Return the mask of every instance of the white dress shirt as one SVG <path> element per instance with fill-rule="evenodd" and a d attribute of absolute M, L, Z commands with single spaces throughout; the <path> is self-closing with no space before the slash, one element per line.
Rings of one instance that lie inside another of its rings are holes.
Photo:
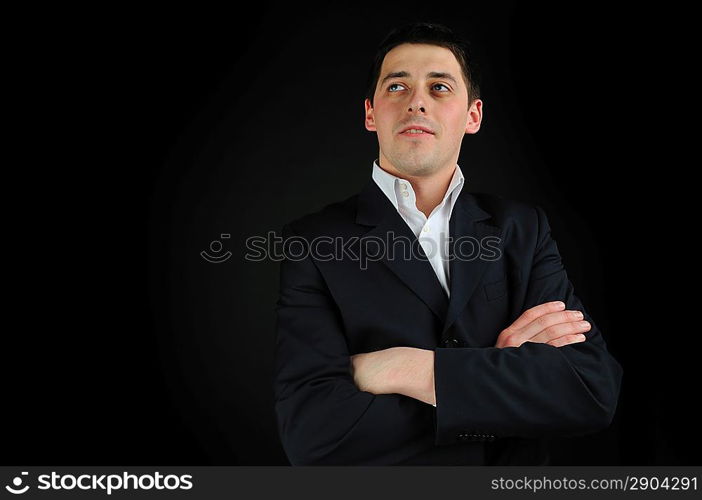
<path fill-rule="evenodd" d="M 397 177 L 382 169 L 375 160 L 373 166 L 372 178 L 398 211 L 418 239 L 447 296 L 450 296 L 449 278 L 448 239 L 450 235 L 449 228 L 449 220 L 455 204 L 464 184 L 464 177 L 460 168 L 456 165 L 450 184 L 441 202 L 433 209 L 428 218 L 417 208 L 415 193 L 410 182 Z"/>

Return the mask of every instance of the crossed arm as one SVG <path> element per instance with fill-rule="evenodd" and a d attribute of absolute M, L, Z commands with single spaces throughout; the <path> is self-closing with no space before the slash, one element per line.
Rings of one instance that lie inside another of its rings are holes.
<path fill-rule="evenodd" d="M 535 437 L 581 435 L 600 430 L 610 424 L 617 402 L 623 369 L 609 353 L 596 325 L 581 325 L 576 309 L 586 313 L 567 277 L 543 211 L 537 208 L 536 237 L 523 303 L 526 310 L 514 323 L 501 332 L 493 348 L 437 348 L 433 351 L 402 346 L 350 356 L 339 313 L 319 267 L 311 259 L 285 260 L 281 266 L 281 290 L 277 308 L 277 327 L 274 388 L 275 406 L 281 439 L 292 465 L 396 464 L 436 446 L 458 443 L 462 434 L 475 430 L 503 437 Z M 287 226 L 283 237 L 296 235 Z M 578 335 L 588 331 L 587 341 Z"/>
<path fill-rule="evenodd" d="M 401 394 L 418 400 L 436 406 L 436 399 L 434 377 L 434 351 L 409 347 L 393 347 L 388 349 L 351 356 L 353 378 L 356 385 L 360 390 L 376 394 Z M 511 325 L 499 334 L 495 347 L 499 348 L 510 347 L 518 347 L 525 342 L 545 343 L 557 347 L 586 341 L 583 333 L 592 328 L 587 321 L 582 321 L 584 315 L 579 311 L 565 310 L 565 304 L 559 300 L 538 305 L 526 311 Z"/>

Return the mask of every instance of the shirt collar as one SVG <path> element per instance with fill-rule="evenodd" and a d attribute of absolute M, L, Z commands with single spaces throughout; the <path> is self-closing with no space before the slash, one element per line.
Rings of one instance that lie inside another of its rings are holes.
<path fill-rule="evenodd" d="M 412 198 L 414 198 L 414 193 L 411 184 L 407 181 L 397 177 L 381 168 L 375 159 L 373 166 L 372 178 L 397 210 L 399 210 L 398 195 L 400 191 L 399 183 L 403 182 L 407 184 L 407 190 L 412 193 Z M 451 181 L 441 203 L 445 203 L 448 197 L 450 202 L 449 217 L 465 182 L 465 179 L 459 166 L 456 165 Z"/>

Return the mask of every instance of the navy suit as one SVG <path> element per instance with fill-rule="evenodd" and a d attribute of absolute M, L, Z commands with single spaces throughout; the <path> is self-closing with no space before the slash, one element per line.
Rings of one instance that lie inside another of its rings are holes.
<path fill-rule="evenodd" d="M 546 437 L 585 435 L 606 428 L 614 417 L 623 369 L 609 353 L 601 333 L 572 289 L 542 208 L 462 189 L 449 222 L 451 237 L 486 243 L 482 258 L 453 258 L 450 262 L 450 300 L 445 293 L 414 234 L 372 179 L 361 193 L 285 225 L 282 232 L 292 256 L 281 263 L 280 293 L 277 305 L 274 380 L 275 411 L 283 447 L 292 465 L 367 465 L 424 464 L 429 465 L 548 464 Z M 351 374 L 350 355 L 405 345 L 434 351 L 436 407 L 400 394 L 376 395 L 358 390 Z M 498 335 L 528 308 L 554 300 L 564 301 L 568 309 L 582 311 L 592 326 L 586 341 L 558 348 L 543 343 L 527 342 L 517 348 L 494 348 Z M 376 255 L 368 240 L 387 240 L 388 233 L 412 242 L 415 255 L 405 260 L 401 245 L 394 256 Z M 333 246 L 332 237 L 347 246 L 339 258 L 328 259 Z M 452 248 L 452 255 L 470 255 L 470 244 Z M 364 247 L 370 260 L 360 259 Z"/>

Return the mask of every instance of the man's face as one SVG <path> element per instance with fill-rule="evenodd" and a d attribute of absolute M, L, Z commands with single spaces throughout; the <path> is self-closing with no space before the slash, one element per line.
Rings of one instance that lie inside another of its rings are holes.
<path fill-rule="evenodd" d="M 482 102 L 477 99 L 468 107 L 468 92 L 459 63 L 451 51 L 443 47 L 425 44 L 402 44 L 389 51 L 384 59 L 375 91 L 373 107 L 366 98 L 366 129 L 377 132 L 380 150 L 380 162 L 383 167 L 410 176 L 428 176 L 445 167 L 451 167 L 456 164 L 464 134 L 478 132 L 482 116 Z M 424 133 L 406 129 L 411 126 L 422 127 Z"/>

